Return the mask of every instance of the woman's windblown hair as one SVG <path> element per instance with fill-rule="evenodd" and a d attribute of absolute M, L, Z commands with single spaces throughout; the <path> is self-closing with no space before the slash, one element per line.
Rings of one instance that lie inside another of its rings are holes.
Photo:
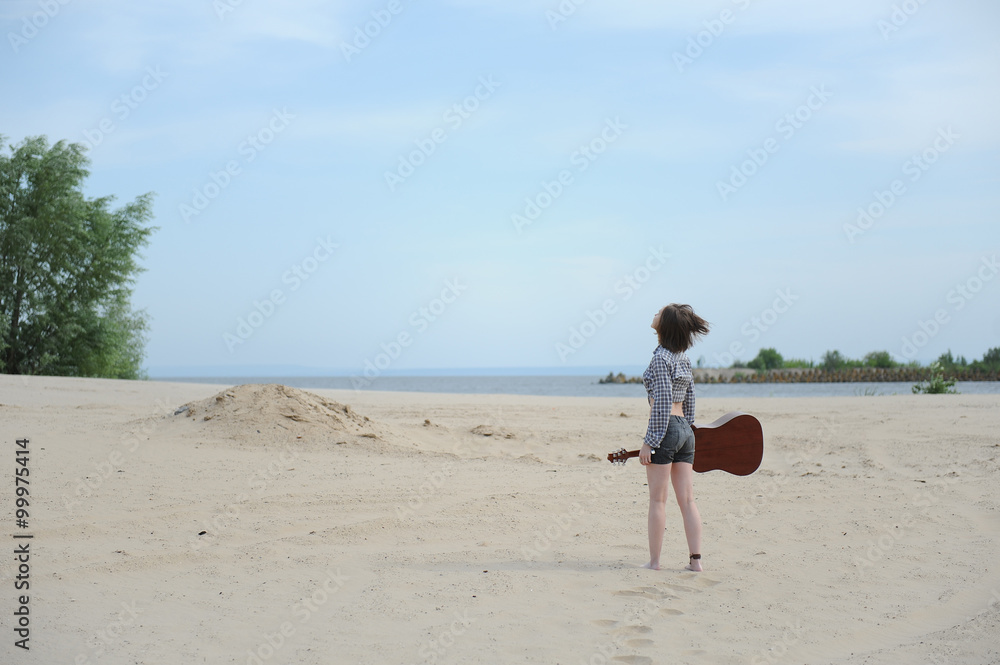
<path fill-rule="evenodd" d="M 670 304 L 663 309 L 660 315 L 659 325 L 656 330 L 660 345 L 674 353 L 685 351 L 693 345 L 695 338 L 703 336 L 709 332 L 709 324 L 695 313 L 690 305 L 684 304 Z"/>

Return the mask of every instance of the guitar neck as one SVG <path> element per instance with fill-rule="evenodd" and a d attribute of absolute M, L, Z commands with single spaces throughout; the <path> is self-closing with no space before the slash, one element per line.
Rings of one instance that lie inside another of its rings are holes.
<path fill-rule="evenodd" d="M 617 452 L 609 453 L 608 460 L 613 463 L 623 464 L 628 459 L 639 456 L 640 450 L 628 451 L 622 449 Z"/>

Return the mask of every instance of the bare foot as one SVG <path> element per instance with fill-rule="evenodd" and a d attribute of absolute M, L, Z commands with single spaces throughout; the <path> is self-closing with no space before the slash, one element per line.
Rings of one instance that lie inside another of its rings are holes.
<path fill-rule="evenodd" d="M 693 555 L 690 559 L 690 563 L 684 568 L 694 572 L 702 572 L 703 570 L 701 563 L 701 559 L 700 555 Z"/>
<path fill-rule="evenodd" d="M 660 570 L 660 568 L 659 563 L 654 563 L 651 561 L 641 566 L 644 568 L 654 570 Z"/>

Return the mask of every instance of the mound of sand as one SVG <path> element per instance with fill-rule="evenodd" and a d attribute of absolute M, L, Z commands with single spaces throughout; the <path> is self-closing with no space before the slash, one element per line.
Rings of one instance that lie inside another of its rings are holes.
<path fill-rule="evenodd" d="M 185 416 L 214 430 L 216 434 L 235 439 L 254 440 L 261 434 L 270 439 L 331 438 L 344 439 L 344 435 L 376 438 L 374 423 L 369 418 L 355 413 L 350 406 L 329 400 L 309 392 L 278 384 L 244 384 L 227 389 L 208 398 L 188 403 L 177 409 L 175 417 Z"/>

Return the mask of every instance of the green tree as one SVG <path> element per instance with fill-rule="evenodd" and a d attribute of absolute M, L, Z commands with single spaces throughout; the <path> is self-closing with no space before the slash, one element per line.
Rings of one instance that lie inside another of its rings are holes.
<path fill-rule="evenodd" d="M 822 358 L 821 363 L 822 368 L 827 371 L 836 371 L 845 365 L 845 360 L 839 351 L 835 350 L 825 352 Z"/>
<path fill-rule="evenodd" d="M 975 361 L 971 364 L 974 368 L 989 371 L 1000 371 L 1000 347 L 995 347 L 988 350 L 980 361 Z"/>
<path fill-rule="evenodd" d="M 760 350 L 755 358 L 747 363 L 747 367 L 762 372 L 771 369 L 781 368 L 783 365 L 783 357 L 773 348 L 760 349 Z"/>
<path fill-rule="evenodd" d="M 151 218 L 152 193 L 144 194 L 119 209 L 111 210 L 114 197 L 86 198 L 82 190 L 89 162 L 81 145 L 60 141 L 50 147 L 45 136 L 24 139 L 19 145 L 10 145 L 11 155 L 0 152 L 0 372 L 11 374 L 35 374 L 140 378 L 148 319 L 143 311 L 132 311 L 130 300 L 135 277 L 142 269 L 137 262 L 139 250 L 156 228 L 144 226 Z M 0 147 L 6 139 L 0 135 Z"/>
<path fill-rule="evenodd" d="M 893 368 L 899 366 L 892 358 L 891 354 L 887 351 L 873 351 L 865 355 L 863 359 L 863 363 L 866 367 L 881 368 Z"/>
<path fill-rule="evenodd" d="M 948 370 L 963 369 L 969 366 L 965 356 L 959 356 L 955 358 L 950 350 L 942 354 L 939 357 L 936 362 L 941 365 L 944 369 Z"/>

